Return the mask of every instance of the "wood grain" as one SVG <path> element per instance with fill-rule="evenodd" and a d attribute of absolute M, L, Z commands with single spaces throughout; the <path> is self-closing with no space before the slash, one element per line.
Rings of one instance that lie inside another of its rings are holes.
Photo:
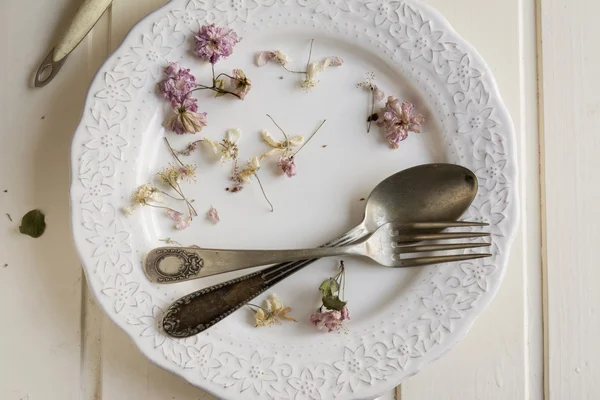
<path fill-rule="evenodd" d="M 541 0 L 541 53 L 542 65 L 541 98 L 543 105 L 541 120 L 543 124 L 542 161 L 544 187 L 542 188 L 545 223 L 544 252 L 545 279 L 547 284 L 546 298 L 547 360 L 546 392 L 548 400 L 569 399 L 595 399 L 600 397 L 599 376 L 600 347 L 598 343 L 600 292 L 596 289 L 600 278 L 600 263 L 596 257 L 600 235 L 597 225 L 600 220 L 600 186 L 598 182 L 600 139 L 598 132 L 600 124 L 600 55 L 597 44 L 600 28 L 596 18 L 600 5 L 593 1 Z"/>

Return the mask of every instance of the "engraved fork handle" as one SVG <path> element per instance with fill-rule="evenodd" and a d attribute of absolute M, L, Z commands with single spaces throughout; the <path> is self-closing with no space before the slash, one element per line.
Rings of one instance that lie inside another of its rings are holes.
<path fill-rule="evenodd" d="M 193 336 L 212 326 L 243 306 L 257 296 L 284 279 L 317 260 L 311 259 L 296 262 L 279 264 L 256 272 L 205 288 L 182 297 L 173 303 L 167 310 L 163 318 L 163 327 L 166 333 L 173 337 L 182 338 Z M 320 248 L 344 246 L 356 242 L 370 232 L 361 224 L 347 233 L 325 244 Z"/>
<path fill-rule="evenodd" d="M 365 255 L 364 241 L 355 244 L 331 247 L 321 247 L 309 249 L 279 250 L 235 250 L 168 247 L 162 247 L 151 250 L 144 260 L 144 269 L 150 281 L 160 283 L 171 283 L 185 280 L 196 279 L 223 273 L 259 266 L 336 256 L 345 255 Z"/>

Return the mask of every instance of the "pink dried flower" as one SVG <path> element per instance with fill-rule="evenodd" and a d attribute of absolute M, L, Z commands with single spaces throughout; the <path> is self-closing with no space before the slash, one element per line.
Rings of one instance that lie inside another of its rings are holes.
<path fill-rule="evenodd" d="M 191 216 L 185 217 L 184 214 L 172 209 L 168 209 L 167 211 L 167 215 L 174 221 L 175 221 L 175 229 L 179 230 L 183 230 L 185 229 L 190 225 L 191 221 Z"/>
<path fill-rule="evenodd" d="M 424 120 L 423 114 L 414 114 L 414 105 L 407 101 L 401 102 L 392 96 L 389 96 L 385 106 L 379 113 L 380 117 L 377 122 L 378 126 L 383 128 L 383 132 L 392 148 L 398 148 L 399 142 L 406 139 L 409 132 L 420 132 L 420 128 Z"/>
<path fill-rule="evenodd" d="M 223 27 L 218 27 L 214 24 L 201 26 L 199 33 L 195 35 L 196 46 L 195 53 L 200 59 L 214 64 L 222 58 L 226 58 L 233 53 L 233 48 L 240 40 L 236 32 L 229 28 Z"/>
<path fill-rule="evenodd" d="M 193 134 L 201 131 L 202 127 L 207 125 L 206 113 L 198 113 L 185 109 L 185 107 L 181 107 L 175 110 L 175 115 L 168 119 L 166 123 L 166 126 L 177 134 L 183 134 L 188 133 Z"/>
<path fill-rule="evenodd" d="M 327 328 L 329 332 L 335 331 L 341 329 L 343 326 L 343 321 L 349 319 L 350 319 L 349 314 L 348 308 L 344 306 L 341 311 L 333 310 L 321 311 L 311 314 L 309 321 L 319 329 Z"/>
<path fill-rule="evenodd" d="M 215 224 L 218 224 L 220 221 L 219 215 L 217 210 L 212 206 L 211 206 L 207 213 L 207 217 Z"/>
<path fill-rule="evenodd" d="M 233 72 L 234 77 L 230 78 L 230 84 L 233 88 L 233 92 L 239 96 L 243 100 L 251 88 L 251 81 L 246 76 L 244 72 L 240 69 L 234 69 Z"/>
<path fill-rule="evenodd" d="M 273 60 L 280 65 L 285 66 L 290 60 L 289 56 L 279 50 L 275 51 L 262 51 L 257 54 L 256 61 L 256 66 L 262 67 L 266 65 L 269 61 Z"/>
<path fill-rule="evenodd" d="M 296 175 L 296 165 L 294 161 L 294 156 L 292 155 L 287 155 L 283 154 L 278 160 L 277 164 L 284 174 L 291 178 L 292 176 Z"/>
<path fill-rule="evenodd" d="M 168 66 L 164 69 L 167 78 L 160 82 L 159 83 L 159 90 L 167 100 L 169 100 L 174 108 L 179 107 L 189 96 L 190 91 L 197 86 L 195 77 L 191 74 L 189 69 L 183 68 L 176 62 L 169 62 Z M 192 111 L 197 111 L 197 107 L 193 98 L 186 106 L 186 108 Z"/>

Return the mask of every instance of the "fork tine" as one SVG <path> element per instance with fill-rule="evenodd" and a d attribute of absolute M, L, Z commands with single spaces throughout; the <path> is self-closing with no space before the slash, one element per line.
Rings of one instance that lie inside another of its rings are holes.
<path fill-rule="evenodd" d="M 402 243 L 418 241 L 427 240 L 433 240 L 456 239 L 468 238 L 485 237 L 489 237 L 491 233 L 483 232 L 448 232 L 444 233 L 427 233 L 405 234 L 400 234 L 394 237 L 397 243 Z"/>
<path fill-rule="evenodd" d="M 460 261 L 483 258 L 492 256 L 492 254 L 486 253 L 478 253 L 476 254 L 468 254 L 456 255 L 438 256 L 422 257 L 405 259 L 401 261 L 400 267 L 407 267 L 420 266 L 443 263 L 449 262 Z"/>
<path fill-rule="evenodd" d="M 406 246 L 397 248 L 396 251 L 397 254 L 439 251 L 444 250 L 453 250 L 484 247 L 492 245 L 491 243 L 458 243 L 454 244 L 442 244 L 422 245 Z"/>
<path fill-rule="evenodd" d="M 484 226 L 488 226 L 488 223 L 467 221 L 448 221 L 446 222 L 425 222 L 403 223 L 399 224 L 396 229 L 403 231 L 405 230 L 422 229 L 441 229 L 455 227 L 467 227 Z"/>

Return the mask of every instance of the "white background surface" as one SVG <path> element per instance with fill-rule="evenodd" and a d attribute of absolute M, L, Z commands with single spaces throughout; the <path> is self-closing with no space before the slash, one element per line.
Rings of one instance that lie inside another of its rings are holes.
<path fill-rule="evenodd" d="M 537 399 L 600 398 L 600 389 L 594 383 L 600 375 L 597 338 L 600 319 L 595 311 L 599 295 L 593 290 L 600 273 L 593 252 L 600 238 L 593 228 L 600 196 L 597 182 L 600 105 L 597 96 L 600 53 L 593 44 L 600 28 L 593 19 L 600 7 L 593 1 L 538 0 L 537 8 L 534 0 L 429 0 L 482 55 L 492 69 L 517 129 L 521 175 L 521 226 L 513 246 L 509 268 L 498 296 L 475 324 L 469 335 L 451 352 L 388 395 L 387 399 Z M 140 18 L 162 4 L 163 0 L 115 0 L 109 11 L 69 59 L 56 79 L 44 89 L 31 89 L 32 74 L 58 37 L 61 29 L 81 1 L 77 0 L 3 0 L 0 5 L 0 80 L 2 84 L 0 160 L 0 311 L 3 317 L 0 335 L 0 398 L 5 400 L 138 399 L 210 399 L 208 395 L 149 363 L 122 332 L 99 312 L 89 295 L 71 242 L 68 197 L 70 139 L 79 119 L 87 87 L 97 68 Z M 35 240 L 18 233 L 19 218 L 32 208 L 41 208 L 47 215 L 48 229 L 42 238 Z"/>

